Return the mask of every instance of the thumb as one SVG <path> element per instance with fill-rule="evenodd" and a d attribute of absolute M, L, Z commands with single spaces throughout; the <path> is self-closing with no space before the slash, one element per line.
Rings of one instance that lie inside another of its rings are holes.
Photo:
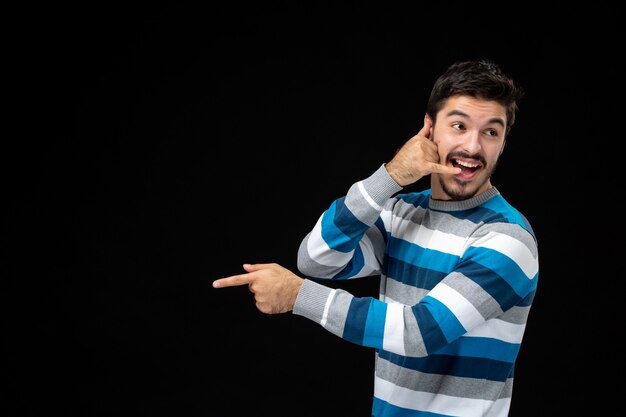
<path fill-rule="evenodd" d="M 424 120 L 424 124 L 420 131 L 419 130 L 418 135 L 420 135 L 426 138 L 430 139 L 430 131 L 432 126 L 432 122 L 430 117 L 427 115 L 425 115 Z"/>
<path fill-rule="evenodd" d="M 266 269 L 273 269 L 280 268 L 280 265 L 279 265 L 275 263 L 265 263 L 253 264 L 245 263 L 247 264 L 243 264 L 243 267 L 247 272 L 251 272 L 258 271 Z"/>

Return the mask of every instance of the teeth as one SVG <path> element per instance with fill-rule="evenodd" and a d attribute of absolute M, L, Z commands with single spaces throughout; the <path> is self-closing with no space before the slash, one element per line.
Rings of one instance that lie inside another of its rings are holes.
<path fill-rule="evenodd" d="M 471 168 L 475 168 L 478 167 L 478 164 L 473 164 L 468 162 L 456 160 L 457 164 L 461 165 L 465 167 Z"/>

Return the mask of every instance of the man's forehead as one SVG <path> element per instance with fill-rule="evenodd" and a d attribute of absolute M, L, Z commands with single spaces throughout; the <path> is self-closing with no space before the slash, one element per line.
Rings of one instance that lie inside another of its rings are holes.
<path fill-rule="evenodd" d="M 444 104 L 439 113 L 443 117 L 461 117 L 478 121 L 493 123 L 506 123 L 506 108 L 501 104 L 492 100 L 486 100 L 468 96 L 455 96 L 448 99 Z"/>

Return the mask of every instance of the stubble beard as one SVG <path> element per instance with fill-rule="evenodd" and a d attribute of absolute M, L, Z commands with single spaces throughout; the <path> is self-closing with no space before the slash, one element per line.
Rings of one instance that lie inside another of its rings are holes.
<path fill-rule="evenodd" d="M 492 176 L 497 166 L 497 160 L 492 166 L 486 169 L 485 173 L 487 174 L 482 181 L 478 182 L 461 180 L 454 176 L 442 175 L 439 176 L 439 182 L 443 192 L 452 201 L 457 201 L 469 199 L 477 195 L 478 191 Z"/>

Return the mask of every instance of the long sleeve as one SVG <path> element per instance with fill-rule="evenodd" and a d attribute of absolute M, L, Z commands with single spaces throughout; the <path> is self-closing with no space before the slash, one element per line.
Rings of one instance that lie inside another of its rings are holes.
<path fill-rule="evenodd" d="M 298 252 L 298 269 L 306 275 L 317 278 L 344 279 L 367 276 L 380 273 L 380 267 L 386 240 L 384 228 L 381 222 L 380 215 L 384 205 L 392 195 L 402 189 L 387 173 L 383 164 L 369 177 L 352 185 L 345 196 L 336 200 L 320 217 L 311 232 L 303 239 Z"/>

